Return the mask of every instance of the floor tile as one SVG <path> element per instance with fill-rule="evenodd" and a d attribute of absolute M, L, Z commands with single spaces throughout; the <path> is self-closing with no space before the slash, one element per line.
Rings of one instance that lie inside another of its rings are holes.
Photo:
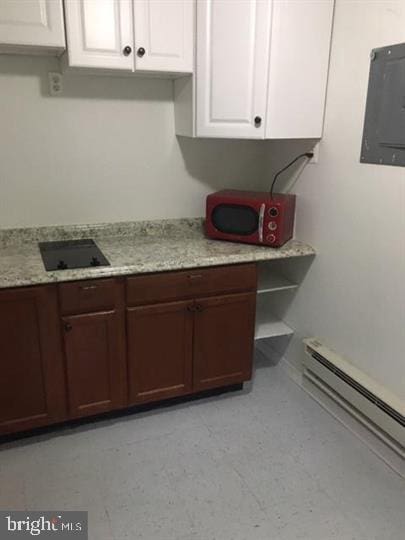
<path fill-rule="evenodd" d="M 89 424 L 4 445 L 0 449 L 0 509 L 88 509 L 91 540 L 279 540 L 400 540 L 405 529 L 405 483 L 365 446 L 288 378 L 280 368 L 262 365 L 256 370 L 253 382 L 242 391 L 142 413 Z"/>

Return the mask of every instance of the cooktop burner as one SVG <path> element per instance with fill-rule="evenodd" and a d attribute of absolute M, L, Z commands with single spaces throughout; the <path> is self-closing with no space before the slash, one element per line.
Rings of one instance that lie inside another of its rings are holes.
<path fill-rule="evenodd" d="M 48 271 L 82 268 L 102 266 L 110 266 L 109 262 L 92 239 L 82 239 L 78 240 L 57 241 L 49 242 L 40 242 L 38 244 L 45 268 Z"/>

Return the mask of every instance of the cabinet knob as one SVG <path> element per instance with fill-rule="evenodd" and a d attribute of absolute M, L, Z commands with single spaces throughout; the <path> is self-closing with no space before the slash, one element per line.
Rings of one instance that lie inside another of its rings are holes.
<path fill-rule="evenodd" d="M 187 310 L 190 312 L 199 312 L 203 311 L 203 306 L 202 306 L 199 304 L 192 304 L 187 307 Z"/>
<path fill-rule="evenodd" d="M 64 325 L 64 329 L 67 333 L 68 332 L 72 330 L 72 325 L 69 323 L 65 323 Z"/>
<path fill-rule="evenodd" d="M 123 50 L 123 54 L 126 56 L 129 56 L 132 52 L 132 48 L 129 46 L 125 46 Z"/>
<path fill-rule="evenodd" d="M 254 119 L 254 123 L 256 127 L 259 127 L 260 126 L 262 122 L 262 118 L 260 116 L 256 116 Z"/>
<path fill-rule="evenodd" d="M 139 57 L 143 57 L 144 56 L 146 51 L 145 50 L 143 47 L 139 47 L 137 50 L 137 54 Z"/>

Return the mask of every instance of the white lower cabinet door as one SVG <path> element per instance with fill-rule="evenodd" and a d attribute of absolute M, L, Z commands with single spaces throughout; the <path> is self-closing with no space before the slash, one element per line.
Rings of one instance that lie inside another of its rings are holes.
<path fill-rule="evenodd" d="M 68 64 L 72 67 L 99 68 L 103 69 L 133 71 L 134 65 L 132 10 L 132 0 L 65 0 L 65 10 L 68 52 Z"/>
<path fill-rule="evenodd" d="M 63 51 L 65 47 L 65 40 L 63 24 L 63 11 L 62 0 L 0 0 L 0 51 L 5 52 L 9 51 L 17 53 L 20 46 L 22 52 L 30 52 L 29 49 L 48 48 L 58 51 Z"/>
<path fill-rule="evenodd" d="M 195 4 L 194 0 L 134 0 L 135 58 L 135 69 L 143 71 L 192 73 L 194 58 L 194 12 Z"/>
<path fill-rule="evenodd" d="M 264 138 L 265 120 L 267 97 L 268 63 L 272 6 L 272 0 L 205 0 L 197 2 L 197 55 L 196 100 L 196 126 L 195 135 L 201 137 L 246 138 Z"/>

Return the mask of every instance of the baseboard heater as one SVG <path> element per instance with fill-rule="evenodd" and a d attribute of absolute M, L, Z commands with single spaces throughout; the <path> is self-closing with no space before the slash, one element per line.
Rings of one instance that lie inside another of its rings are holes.
<path fill-rule="evenodd" d="M 392 448 L 405 457 L 405 403 L 386 389 L 343 358 L 323 345 L 317 338 L 304 339 L 306 351 L 304 359 L 304 375 L 363 423 Z"/>

